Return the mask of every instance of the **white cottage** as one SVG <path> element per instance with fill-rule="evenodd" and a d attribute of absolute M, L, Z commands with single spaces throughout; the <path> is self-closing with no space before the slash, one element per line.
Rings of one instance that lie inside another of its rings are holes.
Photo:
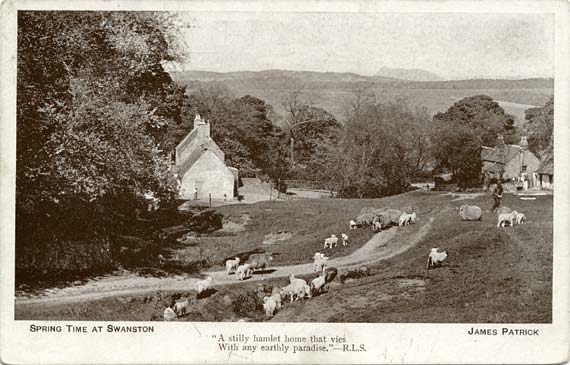
<path fill-rule="evenodd" d="M 210 137 L 210 124 L 197 113 L 194 122 L 194 128 L 176 147 L 175 155 L 177 176 L 180 186 L 180 197 L 184 199 L 208 199 L 211 195 L 211 199 L 228 200 L 238 196 L 239 178 L 238 169 L 226 166 L 224 153 Z"/>

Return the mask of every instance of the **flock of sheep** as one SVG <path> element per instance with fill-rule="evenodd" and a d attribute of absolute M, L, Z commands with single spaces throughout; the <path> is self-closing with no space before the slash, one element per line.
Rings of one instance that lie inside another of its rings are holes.
<path fill-rule="evenodd" d="M 292 274 L 289 277 L 289 284 L 283 288 L 274 287 L 270 296 L 263 297 L 263 306 L 266 317 L 271 318 L 281 309 L 284 301 L 289 297 L 290 303 L 305 298 L 310 298 L 325 291 L 328 284 L 336 277 L 338 270 L 334 267 L 327 267 L 327 261 L 329 257 L 322 253 L 316 252 L 313 257 L 314 272 L 320 272 L 319 276 L 313 279 L 310 284 Z M 370 225 L 376 233 L 393 225 L 401 227 L 416 223 L 417 217 L 412 208 L 406 207 L 401 210 L 386 208 L 364 208 L 355 220 L 349 220 L 349 229 L 353 230 L 365 226 Z M 254 271 L 267 269 L 273 259 L 270 252 L 259 254 L 252 254 L 246 262 L 240 265 L 240 258 L 236 257 L 225 262 L 227 275 L 234 273 L 236 279 L 241 281 L 252 276 Z M 501 207 L 496 211 L 498 219 L 497 227 L 515 226 L 526 222 L 526 215 L 506 207 Z M 467 221 L 482 221 L 482 210 L 479 206 L 465 204 L 457 209 L 462 220 Z M 188 299 L 184 299 L 175 303 L 172 308 L 167 307 L 164 312 L 164 320 L 172 320 L 187 311 Z M 441 265 L 448 257 L 448 252 L 444 249 L 441 253 L 437 247 L 430 250 L 427 261 L 427 270 L 433 267 Z M 198 282 L 194 286 L 197 296 L 211 288 L 213 280 L 210 276 Z M 331 249 L 339 245 L 339 238 L 333 234 L 324 240 L 324 249 Z M 344 247 L 349 244 L 349 238 L 347 234 L 341 232 L 341 243 Z"/>

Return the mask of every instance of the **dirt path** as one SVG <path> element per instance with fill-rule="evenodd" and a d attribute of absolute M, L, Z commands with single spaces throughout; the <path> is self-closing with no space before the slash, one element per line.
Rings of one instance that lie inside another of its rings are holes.
<path fill-rule="evenodd" d="M 109 297 L 124 295 L 134 295 L 166 290 L 191 290 L 199 279 L 182 276 L 175 276 L 164 278 L 142 277 L 130 273 L 126 275 L 106 277 L 76 286 L 46 290 L 41 296 L 26 297 L 22 296 L 16 297 L 16 305 L 53 305 L 93 300 Z M 432 216 L 429 221 L 419 228 L 418 232 L 407 242 L 396 242 L 393 238 L 399 228 L 395 227 L 376 234 L 363 246 L 349 255 L 329 260 L 329 265 L 339 268 L 348 268 L 359 265 L 367 265 L 390 258 L 407 250 L 416 244 L 428 231 L 434 218 Z M 313 273 L 313 264 L 311 262 L 306 264 L 291 265 L 275 267 L 275 271 L 261 275 L 256 274 L 246 282 L 263 280 L 267 278 L 285 277 L 291 274 L 299 275 Z M 234 275 L 227 275 L 225 271 L 205 272 L 205 274 L 213 277 L 215 286 L 241 283 L 240 281 L 236 281 Z"/>

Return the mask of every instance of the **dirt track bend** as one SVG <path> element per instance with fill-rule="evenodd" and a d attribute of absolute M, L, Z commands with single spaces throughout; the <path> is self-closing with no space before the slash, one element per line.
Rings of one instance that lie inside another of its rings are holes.
<path fill-rule="evenodd" d="M 89 281 L 81 285 L 49 290 L 40 296 L 28 297 L 16 297 L 15 304 L 20 305 L 37 304 L 50 305 L 79 302 L 124 295 L 137 295 L 165 290 L 191 290 L 199 279 L 182 276 L 174 276 L 165 278 L 141 277 L 134 274 L 124 276 L 106 277 L 101 279 Z M 359 265 L 367 265 L 390 258 L 404 252 L 418 243 L 429 230 L 434 219 L 432 216 L 428 222 L 421 226 L 413 237 L 405 242 L 396 242 L 392 239 L 399 228 L 395 227 L 376 234 L 360 248 L 349 255 L 328 260 L 328 265 L 339 268 L 348 268 Z M 313 273 L 313 262 L 309 263 L 274 267 L 275 271 L 263 274 L 256 274 L 246 282 L 259 281 L 269 278 L 285 277 L 291 274 L 299 275 Z M 234 275 L 227 275 L 226 271 L 204 272 L 212 277 L 215 286 L 243 283 L 235 280 Z"/>

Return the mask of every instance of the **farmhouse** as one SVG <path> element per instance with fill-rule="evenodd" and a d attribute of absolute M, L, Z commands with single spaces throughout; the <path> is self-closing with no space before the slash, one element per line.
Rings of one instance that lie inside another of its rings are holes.
<path fill-rule="evenodd" d="M 540 165 L 540 160 L 532 152 L 528 150 L 527 136 L 522 136 L 518 145 L 513 145 L 505 144 L 501 134 L 499 136 L 499 142 L 496 147 L 492 148 L 483 146 L 481 150 L 481 158 L 483 163 L 482 172 L 487 180 L 492 178 L 512 181 L 522 183 L 523 189 L 527 189 L 533 187 L 539 187 L 539 177 L 537 171 Z"/>
<path fill-rule="evenodd" d="M 197 113 L 194 122 L 194 128 L 178 145 L 175 150 L 175 170 L 180 188 L 180 197 L 184 199 L 211 199 L 228 200 L 238 196 L 239 178 L 238 169 L 226 166 L 224 153 L 210 137 L 210 124 Z"/>
<path fill-rule="evenodd" d="M 552 154 L 549 154 L 543 161 L 540 165 L 537 171 L 539 183 L 541 188 L 550 190 L 554 189 L 554 185 L 553 166 L 554 163 Z"/>

